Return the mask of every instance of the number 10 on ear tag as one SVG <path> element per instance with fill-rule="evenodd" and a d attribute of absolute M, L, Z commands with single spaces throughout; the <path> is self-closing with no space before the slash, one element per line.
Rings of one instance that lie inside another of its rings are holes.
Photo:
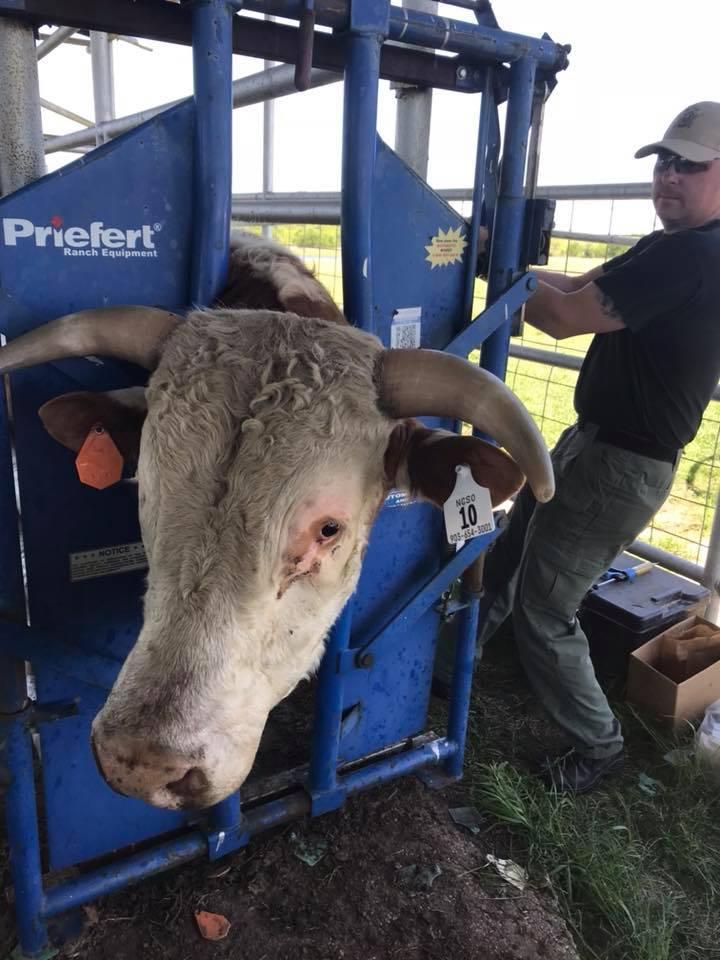
<path fill-rule="evenodd" d="M 467 465 L 457 465 L 456 469 L 457 477 L 453 492 L 444 504 L 444 515 L 447 539 L 450 544 L 459 544 L 474 537 L 493 531 L 495 527 L 489 490 L 475 482 L 470 469 Z"/>

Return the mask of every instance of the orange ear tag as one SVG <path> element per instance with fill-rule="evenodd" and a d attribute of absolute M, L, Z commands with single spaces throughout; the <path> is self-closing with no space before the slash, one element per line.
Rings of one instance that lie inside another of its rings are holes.
<path fill-rule="evenodd" d="M 112 439 L 101 423 L 96 423 L 91 429 L 76 457 L 76 467 L 79 478 L 82 483 L 97 489 L 103 489 L 121 480 L 123 465 L 123 458 Z"/>

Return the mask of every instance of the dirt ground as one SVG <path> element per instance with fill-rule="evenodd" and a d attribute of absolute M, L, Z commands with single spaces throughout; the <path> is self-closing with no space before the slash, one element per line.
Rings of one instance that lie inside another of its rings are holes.
<path fill-rule="evenodd" d="M 343 809 L 319 818 L 303 820 L 253 840 L 247 848 L 216 863 L 198 861 L 105 898 L 83 910 L 84 929 L 61 947 L 59 957 L 89 960 L 186 960 L 209 957 L 239 960 L 406 960 L 535 960 L 577 960 L 577 949 L 547 890 L 533 883 L 521 892 L 500 878 L 485 856 L 509 857 L 512 853 L 506 833 L 488 822 L 476 836 L 453 822 L 447 810 L 467 803 L 462 783 L 434 792 L 411 776 L 350 798 Z M 214 943 L 201 939 L 194 916 L 199 909 L 223 915 L 232 924 L 227 937 Z M 14 944 L 6 855 L 0 851 L 5 895 L 0 923 L 0 959 Z M 302 709 L 286 710 L 282 720 L 284 742 L 301 742 L 310 722 L 306 692 Z M 494 689 L 476 702 L 475 716 L 493 712 Z M 311 859 L 323 855 L 312 867 L 298 855 Z M 287 739 L 288 724 L 295 734 Z"/>

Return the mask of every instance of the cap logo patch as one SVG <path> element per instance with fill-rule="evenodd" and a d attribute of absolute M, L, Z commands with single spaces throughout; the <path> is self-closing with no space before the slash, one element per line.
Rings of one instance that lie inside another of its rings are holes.
<path fill-rule="evenodd" d="M 686 128 L 691 127 L 700 114 L 700 110 L 696 107 L 693 106 L 688 108 L 680 114 L 675 125 L 679 128 Z"/>

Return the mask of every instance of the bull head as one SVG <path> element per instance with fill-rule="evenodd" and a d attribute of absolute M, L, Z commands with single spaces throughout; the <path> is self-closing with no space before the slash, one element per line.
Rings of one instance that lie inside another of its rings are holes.
<path fill-rule="evenodd" d="M 389 489 L 396 487 L 441 505 L 453 488 L 456 464 L 469 463 L 476 480 L 490 489 L 494 504 L 506 499 L 526 478 L 541 502 L 553 495 L 553 474 L 546 448 L 530 415 L 501 381 L 461 359 L 427 350 L 384 350 L 378 339 L 346 324 L 340 313 L 280 259 L 281 283 L 274 274 L 278 310 L 219 309 L 191 312 L 186 318 L 142 306 L 83 311 L 51 322 L 0 349 L 0 373 L 64 357 L 98 354 L 131 360 L 153 371 L 143 398 L 136 388 L 101 395 L 73 394 L 50 401 L 39 413 L 51 435 L 76 450 L 94 421 L 101 419 L 128 450 L 137 450 L 140 523 L 149 565 L 142 630 L 93 726 L 93 745 L 100 770 L 113 789 L 165 808 L 204 807 L 221 800 L 242 784 L 250 770 L 269 711 L 319 664 L 327 632 L 356 585 L 371 525 Z M 411 418 L 426 415 L 463 419 L 496 439 L 512 456 L 480 440 L 427 429 Z"/>

